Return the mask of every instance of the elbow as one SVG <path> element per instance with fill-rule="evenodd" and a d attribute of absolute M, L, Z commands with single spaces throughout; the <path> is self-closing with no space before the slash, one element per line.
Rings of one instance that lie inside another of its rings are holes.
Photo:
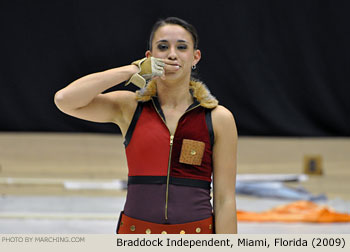
<path fill-rule="evenodd" d="M 60 91 L 59 91 L 55 93 L 54 98 L 54 102 L 57 107 L 60 108 L 60 106 L 63 102 L 63 96 Z"/>
<path fill-rule="evenodd" d="M 60 89 L 60 91 L 56 92 L 54 96 L 54 102 L 57 108 L 63 112 L 65 111 L 65 107 L 67 107 L 67 103 L 63 93 Z"/>

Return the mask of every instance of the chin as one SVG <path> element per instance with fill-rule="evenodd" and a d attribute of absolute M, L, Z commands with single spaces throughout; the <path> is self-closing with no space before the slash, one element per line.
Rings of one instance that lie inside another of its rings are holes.
<path fill-rule="evenodd" d="M 165 81 L 175 81 L 180 80 L 184 78 L 184 76 L 180 76 L 175 74 L 170 74 L 165 76 Z"/>
<path fill-rule="evenodd" d="M 168 72 L 165 76 L 165 80 L 172 81 L 178 80 L 182 80 L 186 78 L 187 74 L 186 76 L 183 72 L 177 71 L 175 72 Z"/>
<path fill-rule="evenodd" d="M 165 79 L 168 80 L 172 79 L 176 79 L 180 77 L 181 79 L 181 75 L 177 74 L 179 73 L 174 72 L 170 72 L 165 74 Z"/>
<path fill-rule="evenodd" d="M 171 84 L 172 85 L 178 85 L 176 84 L 181 83 L 188 78 L 184 77 L 186 76 L 176 76 L 178 77 L 172 76 L 167 77 L 169 76 L 167 76 L 164 81 L 167 83 Z"/>

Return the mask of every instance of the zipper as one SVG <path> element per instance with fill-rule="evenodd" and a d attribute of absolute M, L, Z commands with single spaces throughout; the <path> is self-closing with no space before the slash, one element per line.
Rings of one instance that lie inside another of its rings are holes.
<path fill-rule="evenodd" d="M 173 142 L 174 137 L 178 124 L 178 123 L 183 116 L 188 112 L 200 106 L 200 104 L 198 104 L 189 109 L 185 111 L 178 121 L 175 128 L 174 134 L 171 134 L 171 133 L 165 121 L 159 112 L 156 105 L 155 104 L 153 99 L 151 99 L 154 107 L 157 113 L 167 128 L 169 132 L 170 138 L 170 147 L 168 163 L 167 174 L 166 194 L 165 209 L 165 220 L 168 220 L 168 210 L 169 192 L 170 173 L 171 159 L 172 154 Z"/>
<path fill-rule="evenodd" d="M 165 220 L 169 219 L 168 218 L 168 203 L 169 189 L 170 173 L 171 159 L 173 143 L 174 135 L 171 135 L 170 138 L 170 147 L 169 156 L 168 165 L 167 176 L 166 193 L 165 211 Z"/>

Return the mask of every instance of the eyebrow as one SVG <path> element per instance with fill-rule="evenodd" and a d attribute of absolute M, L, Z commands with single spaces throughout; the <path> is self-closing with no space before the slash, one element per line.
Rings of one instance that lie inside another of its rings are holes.
<path fill-rule="evenodd" d="M 168 42 L 168 40 L 164 39 L 157 41 L 156 43 Z M 177 40 L 177 42 L 184 43 L 190 43 L 185 40 Z"/>

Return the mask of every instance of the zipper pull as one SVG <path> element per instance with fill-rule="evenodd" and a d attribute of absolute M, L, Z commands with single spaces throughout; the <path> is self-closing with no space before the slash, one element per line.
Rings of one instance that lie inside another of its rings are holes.
<path fill-rule="evenodd" d="M 173 141 L 174 137 L 172 134 L 170 137 L 170 146 L 174 145 L 173 144 Z"/>

